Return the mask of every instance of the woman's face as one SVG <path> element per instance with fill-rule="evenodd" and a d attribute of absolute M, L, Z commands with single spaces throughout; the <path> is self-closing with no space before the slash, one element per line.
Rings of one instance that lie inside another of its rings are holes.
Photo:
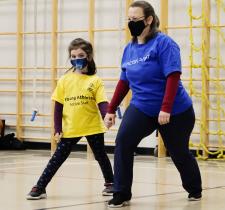
<path fill-rule="evenodd" d="M 136 21 L 143 20 L 145 19 L 143 11 L 143 9 L 139 7 L 130 7 L 128 11 L 128 21 Z"/>
<path fill-rule="evenodd" d="M 145 37 L 149 32 L 149 27 L 151 24 L 153 20 L 153 18 L 154 17 L 150 16 L 146 18 L 145 17 L 143 10 L 141 7 L 130 7 L 128 11 L 128 26 L 130 30 L 132 36 L 140 36 Z"/>

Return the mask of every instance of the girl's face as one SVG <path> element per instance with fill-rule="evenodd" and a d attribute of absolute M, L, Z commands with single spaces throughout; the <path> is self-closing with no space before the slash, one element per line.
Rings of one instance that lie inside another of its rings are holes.
<path fill-rule="evenodd" d="M 71 57 L 70 55 L 71 62 L 75 61 L 75 65 L 73 62 L 72 64 L 76 66 L 75 68 L 80 70 L 75 72 L 84 74 L 88 72 L 87 65 L 87 53 L 83 50 L 80 48 L 78 48 L 76 49 L 71 50 Z"/>
<path fill-rule="evenodd" d="M 81 49 L 82 48 L 79 48 L 71 50 L 71 57 L 69 57 L 73 60 L 74 59 L 87 58 L 87 56 L 86 52 Z"/>

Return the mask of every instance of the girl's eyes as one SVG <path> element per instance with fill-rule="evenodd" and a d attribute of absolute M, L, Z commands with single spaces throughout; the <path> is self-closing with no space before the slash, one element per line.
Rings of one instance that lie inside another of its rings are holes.
<path fill-rule="evenodd" d="M 71 55 L 72 60 L 73 59 L 80 58 L 84 58 L 86 56 L 82 55 L 78 55 L 78 56 Z"/>

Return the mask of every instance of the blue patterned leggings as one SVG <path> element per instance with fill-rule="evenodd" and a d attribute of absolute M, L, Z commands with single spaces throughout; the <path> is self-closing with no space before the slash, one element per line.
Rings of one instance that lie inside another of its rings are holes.
<path fill-rule="evenodd" d="M 37 186 L 43 189 L 45 189 L 48 184 L 51 180 L 52 178 L 59 168 L 68 157 L 71 152 L 72 148 L 73 145 L 77 144 L 77 143 L 81 138 L 82 137 L 77 137 L 75 138 L 62 138 L 62 140 L 58 143 L 57 148 L 55 152 L 49 161 L 47 165 L 39 179 L 37 183 Z M 98 134 L 93 134 L 95 135 L 86 136 L 87 141 L 93 152 L 95 158 L 98 162 L 104 177 L 105 181 L 105 183 L 113 183 L 113 173 L 111 164 L 105 150 L 104 143 L 104 135 L 105 134 L 102 133 Z"/>

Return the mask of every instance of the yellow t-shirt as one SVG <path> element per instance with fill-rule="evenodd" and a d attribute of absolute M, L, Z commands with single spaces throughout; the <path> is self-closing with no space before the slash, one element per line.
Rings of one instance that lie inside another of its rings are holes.
<path fill-rule="evenodd" d="M 69 72 L 61 77 L 59 80 L 52 96 L 52 100 L 56 101 L 63 104 L 63 110 L 62 129 L 64 138 L 79 137 L 100 133 L 102 133 L 106 131 L 102 118 L 97 105 L 98 103 L 107 101 L 107 99 L 104 88 L 104 85 L 101 79 L 96 75 L 92 75 L 78 74 L 73 72 Z"/>

